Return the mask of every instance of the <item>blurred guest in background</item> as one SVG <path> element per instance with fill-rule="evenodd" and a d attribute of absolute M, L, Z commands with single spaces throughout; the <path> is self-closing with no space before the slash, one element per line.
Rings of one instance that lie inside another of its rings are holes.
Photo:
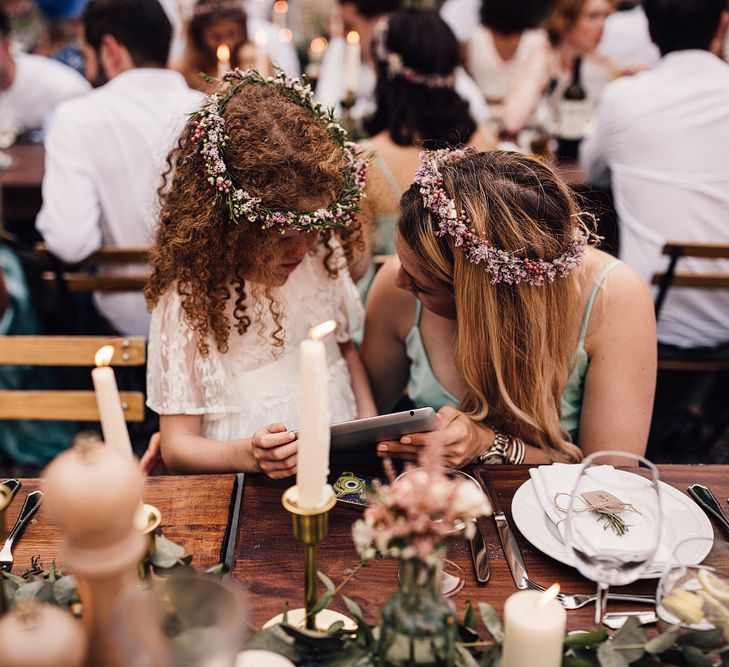
<path fill-rule="evenodd" d="M 493 114 L 497 116 L 497 110 L 510 90 L 512 81 L 521 69 L 535 66 L 534 60 L 543 57 L 547 40 L 546 33 L 538 28 L 548 10 L 549 0 L 533 0 L 515 3 L 510 0 L 484 0 L 481 6 L 479 26 L 473 31 L 465 48 L 467 69 L 483 93 Z"/>
<path fill-rule="evenodd" d="M 598 54 L 605 56 L 621 64 L 622 68 L 638 70 L 654 66 L 661 56 L 658 48 L 651 39 L 646 16 L 639 0 L 631 0 L 627 2 L 619 0 L 616 4 L 616 10 L 608 17 L 598 49 Z"/>
<path fill-rule="evenodd" d="M 618 64 L 596 56 L 596 51 L 601 39 L 606 19 L 612 11 L 610 0 L 557 0 L 544 24 L 549 40 L 540 57 L 532 58 L 529 66 L 521 70 L 504 102 L 502 122 L 507 132 L 516 133 L 527 124 L 543 98 L 554 115 L 554 108 L 564 92 L 577 77 L 577 68 L 580 67 L 579 77 L 588 99 L 594 104 L 610 78 L 621 73 Z"/>
<path fill-rule="evenodd" d="M 72 69 L 53 60 L 42 56 L 14 52 L 9 20 L 6 14 L 0 10 L 0 132 L 17 134 L 41 128 L 52 111 L 63 101 L 86 93 L 90 88 L 88 82 L 79 74 Z"/>
<path fill-rule="evenodd" d="M 433 149 L 471 145 L 485 151 L 496 146 L 496 137 L 490 126 L 477 124 L 470 113 L 468 104 L 455 89 L 456 71 L 458 64 L 458 44 L 450 28 L 436 12 L 403 10 L 392 14 L 378 23 L 373 42 L 373 53 L 376 64 L 377 82 L 375 90 L 376 112 L 365 125 L 372 138 L 368 143 L 377 153 L 368 173 L 367 196 L 363 204 L 374 220 L 372 240 L 375 254 L 395 254 L 395 224 L 401 195 L 409 187 L 419 164 L 418 154 L 425 148 Z M 359 283 L 363 296 L 375 271 L 371 266 L 367 277 Z"/>
<path fill-rule="evenodd" d="M 316 91 L 318 100 L 326 106 L 338 107 L 349 95 L 353 96 L 352 116 L 357 119 L 363 119 L 374 112 L 374 91 L 376 84 L 376 76 L 372 52 L 372 44 L 377 24 L 389 13 L 397 10 L 400 4 L 399 0 L 340 0 L 342 22 L 340 26 L 333 25 L 331 39 L 321 67 Z M 455 87 L 459 94 L 468 101 L 471 115 L 479 123 L 487 121 L 491 115 L 478 87 L 460 66 L 456 71 Z M 353 76 L 347 65 L 347 45 L 343 37 L 354 30 L 359 38 L 362 63 Z M 417 48 L 425 51 L 427 42 L 420 41 Z M 356 81 L 349 80 L 356 74 Z"/>
<path fill-rule="evenodd" d="M 453 31 L 457 39 L 461 43 L 466 42 L 478 25 L 479 21 L 479 15 L 482 4 L 482 0 L 446 0 L 442 4 L 440 10 L 440 15 Z"/>
<path fill-rule="evenodd" d="M 43 184 L 43 207 L 35 223 L 50 251 L 68 263 L 78 262 L 102 246 L 145 246 L 151 243 L 156 189 L 164 166 L 164 158 L 187 114 L 199 104 L 200 94 L 188 88 L 182 75 L 166 68 L 171 36 L 171 23 L 157 0 L 92 0 L 83 14 L 86 75 L 98 88 L 88 95 L 60 106 L 49 127 L 46 145 L 46 169 Z M 147 335 L 149 317 L 142 293 L 95 293 L 95 302 L 102 318 L 102 329 L 126 334 Z"/>
<path fill-rule="evenodd" d="M 80 47 L 82 28 L 80 20 L 80 15 L 89 0 L 37 0 L 38 6 L 47 22 L 44 38 L 34 49 L 34 53 L 50 57 L 71 67 L 83 75 L 84 71 L 84 63 Z"/>
<path fill-rule="evenodd" d="M 614 82 L 605 91 L 599 107 L 596 127 L 583 143 L 580 160 L 593 183 L 605 183 L 611 178 L 620 225 L 621 258 L 637 269 L 648 282 L 656 272 L 666 269 L 667 260 L 661 253 L 666 240 L 729 243 L 729 66 L 708 50 L 714 41 L 723 39 L 729 20 L 726 0 L 644 0 L 651 36 L 663 54 L 658 66 L 635 77 Z M 729 295 L 723 290 L 696 290 L 683 288 L 670 291 L 658 323 L 659 342 L 685 348 L 712 347 L 729 341 Z M 700 272 L 718 268 L 705 260 L 684 259 L 681 263 L 685 270 Z"/>

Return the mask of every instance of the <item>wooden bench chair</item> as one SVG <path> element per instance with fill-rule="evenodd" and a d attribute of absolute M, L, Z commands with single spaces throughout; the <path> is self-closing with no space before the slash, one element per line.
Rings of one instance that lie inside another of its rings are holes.
<path fill-rule="evenodd" d="M 107 273 L 97 275 L 82 271 L 92 267 L 135 265 L 147 263 L 150 248 L 144 247 L 133 247 L 121 248 L 104 246 L 76 265 L 64 265 L 48 251 L 45 244 L 39 243 L 35 248 L 39 259 L 48 265 L 49 269 L 43 273 L 43 281 L 48 285 L 58 287 L 59 281 L 71 293 L 139 291 L 143 290 L 149 278 L 149 272 L 140 266 L 139 274 L 133 275 Z M 51 265 L 55 270 L 50 270 Z"/>
<path fill-rule="evenodd" d="M 729 259 L 729 244 L 700 244 L 689 242 L 669 242 L 664 245 L 663 254 L 671 258 L 665 273 L 656 273 L 651 282 L 659 288 L 655 303 L 656 320 L 658 320 L 666 298 L 670 289 L 676 288 L 729 289 L 729 273 L 700 273 L 677 272 L 677 266 L 680 259 L 687 257 L 713 259 Z M 659 358 L 658 367 L 662 370 L 707 371 L 729 371 L 729 360 L 715 360 L 697 357 L 690 349 L 679 358 Z"/>
<path fill-rule="evenodd" d="M 115 367 L 145 366 L 146 358 L 146 343 L 144 338 L 126 337 L 80 336 L 2 336 L 0 340 L 0 365 L 72 367 L 93 367 L 95 354 L 103 345 L 112 345 L 115 350 L 111 365 Z M 58 390 L 0 390 L 0 420 L 26 419 L 31 420 L 100 421 L 94 391 Z M 120 391 L 126 422 L 144 422 L 144 394 L 138 391 L 132 392 Z"/>

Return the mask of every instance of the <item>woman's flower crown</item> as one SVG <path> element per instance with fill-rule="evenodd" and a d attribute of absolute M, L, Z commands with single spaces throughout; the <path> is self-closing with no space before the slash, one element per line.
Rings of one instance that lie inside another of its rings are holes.
<path fill-rule="evenodd" d="M 223 75 L 221 83 L 229 85 L 208 96 L 201 109 L 192 114 L 192 141 L 199 145 L 198 151 L 203 157 L 208 181 L 215 190 L 214 202 L 223 204 L 231 221 L 238 224 L 241 219 L 260 223 L 264 229 L 276 228 L 282 232 L 287 228 L 308 231 L 326 228 L 345 228 L 354 219 L 364 192 L 366 168 L 369 157 L 362 152 L 357 144 L 349 141 L 346 131 L 337 123 L 332 109 L 326 109 L 314 99 L 311 87 L 288 75 L 281 68 L 275 67 L 275 76 L 264 77 L 253 67 L 244 71 L 236 69 Z M 338 200 L 328 208 L 321 208 L 315 211 L 301 212 L 274 209 L 263 203 L 261 198 L 252 196 L 244 189 L 236 186 L 223 158 L 223 152 L 229 140 L 222 115 L 227 103 L 243 84 L 277 86 L 289 99 L 310 112 L 324 124 L 330 136 L 341 149 L 347 165 L 343 171 L 345 183 Z"/>
<path fill-rule="evenodd" d="M 464 210 L 459 213 L 454 200 L 446 194 L 440 169 L 443 164 L 457 162 L 477 153 L 475 148 L 452 150 L 445 149 L 420 153 L 421 162 L 415 176 L 425 207 L 438 218 L 437 236 L 451 235 L 455 240 L 455 245 L 461 248 L 469 261 L 475 264 L 483 263 L 490 277 L 491 284 L 505 283 L 510 285 L 523 283 L 539 286 L 565 276 L 580 265 L 586 246 L 594 235 L 582 225 L 578 226 L 577 236 L 564 253 L 549 261 L 539 258 L 521 258 L 516 256 L 518 251 L 508 251 L 494 247 L 473 228 Z"/>
<path fill-rule="evenodd" d="M 376 60 L 384 65 L 389 79 L 393 79 L 398 76 L 404 78 L 408 83 L 423 85 L 430 88 L 455 88 L 455 73 L 446 75 L 440 74 L 427 74 L 421 73 L 405 65 L 401 55 L 393 51 L 388 50 L 386 44 L 389 25 L 388 19 L 384 18 L 376 25 L 373 40 L 373 53 Z"/>

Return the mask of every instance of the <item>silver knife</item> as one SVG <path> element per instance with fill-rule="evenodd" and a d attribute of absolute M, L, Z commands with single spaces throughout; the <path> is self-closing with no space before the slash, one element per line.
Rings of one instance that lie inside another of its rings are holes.
<path fill-rule="evenodd" d="M 517 541 L 509 525 L 499 502 L 498 497 L 489 474 L 485 467 L 478 472 L 478 478 L 491 503 L 494 518 L 501 542 L 505 557 L 517 589 L 526 589 L 527 570 Z"/>
<path fill-rule="evenodd" d="M 478 583 L 484 583 L 488 582 L 490 574 L 490 570 L 487 551 L 483 536 L 479 527 L 476 519 L 474 519 L 475 532 L 469 541 L 476 577 Z"/>
<path fill-rule="evenodd" d="M 722 526 L 729 534 L 729 519 L 718 501 L 709 488 L 701 484 L 692 484 L 686 489 L 693 498 L 702 508 L 706 512 L 710 513 Z"/>

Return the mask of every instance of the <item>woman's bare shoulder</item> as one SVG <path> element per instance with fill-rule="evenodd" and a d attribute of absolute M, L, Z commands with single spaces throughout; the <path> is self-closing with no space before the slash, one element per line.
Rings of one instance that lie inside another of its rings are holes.
<path fill-rule="evenodd" d="M 400 263 L 397 257 L 393 256 L 385 262 L 376 275 L 368 295 L 367 304 L 367 322 L 375 320 L 379 323 L 385 323 L 397 338 L 403 340 L 412 326 L 415 318 L 416 300 L 413 294 L 397 286 L 395 280 L 400 267 Z"/>

